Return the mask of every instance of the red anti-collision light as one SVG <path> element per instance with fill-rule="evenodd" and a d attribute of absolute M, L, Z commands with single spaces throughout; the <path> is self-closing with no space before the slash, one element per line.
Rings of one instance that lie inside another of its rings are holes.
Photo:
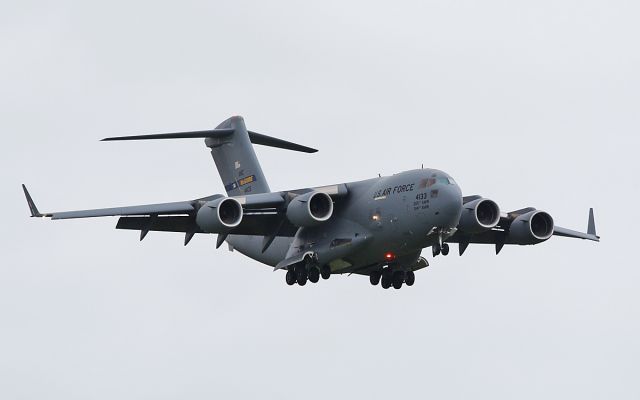
<path fill-rule="evenodd" d="M 385 260 L 390 261 L 395 259 L 395 254 L 392 252 L 388 252 L 384 254 Z"/>

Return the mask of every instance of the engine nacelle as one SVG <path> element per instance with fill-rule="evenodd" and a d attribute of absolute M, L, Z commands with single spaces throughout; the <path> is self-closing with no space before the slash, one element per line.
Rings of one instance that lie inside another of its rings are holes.
<path fill-rule="evenodd" d="M 332 216 L 333 210 L 333 202 L 331 198 L 328 194 L 320 192 L 311 192 L 294 197 L 287 207 L 286 214 L 289 221 L 294 225 L 300 227 L 309 227 L 318 225 L 326 221 Z"/>
<path fill-rule="evenodd" d="M 554 222 L 552 217 L 544 211 L 535 210 L 519 216 L 512 221 L 507 238 L 507 241 L 515 244 L 526 245 L 539 243 L 548 239 L 553 235 L 554 229 Z"/>
<path fill-rule="evenodd" d="M 217 233 L 224 232 L 236 227 L 241 223 L 243 216 L 243 208 L 239 201 L 233 198 L 226 197 L 213 200 L 206 203 L 198 210 L 196 217 L 196 223 L 204 232 L 211 233 Z"/>
<path fill-rule="evenodd" d="M 494 228 L 500 222 L 500 210 L 497 204 L 491 200 L 482 198 L 463 204 L 463 210 L 458 225 L 458 229 L 467 234 L 475 234 Z"/>

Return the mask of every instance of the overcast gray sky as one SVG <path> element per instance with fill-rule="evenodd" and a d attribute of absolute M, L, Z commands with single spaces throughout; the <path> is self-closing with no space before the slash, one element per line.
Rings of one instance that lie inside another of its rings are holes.
<path fill-rule="evenodd" d="M 9 399 L 312 398 L 525 398 L 636 399 L 640 397 L 640 272 L 633 228 L 638 225 L 640 96 L 639 5 L 633 1 L 488 1 L 352 2 L 238 1 L 226 2 L 77 2 L 3 1 L 0 17 L 0 190 L 4 212 L 0 236 L 0 398 Z M 428 165 L 454 175 L 465 194 L 483 194 L 508 211 L 531 205 L 550 212 L 558 225 L 585 230 L 588 207 L 595 207 L 600 244 L 556 237 L 536 247 L 508 247 L 496 258 L 491 247 L 471 246 L 463 256 L 436 257 L 411 288 L 388 292 L 371 286 L 365 276 L 337 276 L 316 285 L 286 287 L 283 274 L 215 245 L 215 236 L 198 236 L 184 249 L 181 234 L 152 233 L 140 244 L 137 232 L 115 231 L 116 218 L 53 222 L 29 218 L 19 184 L 26 182 L 41 210 L 49 211 L 183 200 L 224 191 L 213 163 L 201 140 L 118 143 L 98 143 L 104 136 L 206 129 L 237 113 L 244 116 L 249 129 L 321 149 L 312 155 L 260 147 L 257 151 L 272 189 L 285 189 L 363 179 Z"/>

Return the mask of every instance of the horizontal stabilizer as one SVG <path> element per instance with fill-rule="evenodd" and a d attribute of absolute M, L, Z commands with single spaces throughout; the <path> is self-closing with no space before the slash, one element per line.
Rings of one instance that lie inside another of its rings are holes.
<path fill-rule="evenodd" d="M 269 136 L 257 133 L 252 131 L 248 131 L 249 137 L 252 143 L 265 146 L 280 148 L 289 150 L 302 152 L 309 153 L 314 153 L 319 150 L 287 141 Z"/>
<path fill-rule="evenodd" d="M 231 134 L 235 131 L 232 129 L 216 129 L 210 130 L 184 132 L 141 135 L 130 136 L 110 137 L 102 139 L 101 141 L 115 141 L 138 140 L 172 139 L 195 138 L 223 137 Z"/>
<path fill-rule="evenodd" d="M 235 131 L 234 129 L 215 129 L 209 130 L 183 132 L 154 134 L 127 136 L 111 137 L 102 139 L 101 141 L 119 141 L 142 140 L 171 139 L 200 138 L 221 138 L 232 135 Z M 319 150 L 305 146 L 248 130 L 249 140 L 254 144 L 308 153 L 314 153 Z"/>

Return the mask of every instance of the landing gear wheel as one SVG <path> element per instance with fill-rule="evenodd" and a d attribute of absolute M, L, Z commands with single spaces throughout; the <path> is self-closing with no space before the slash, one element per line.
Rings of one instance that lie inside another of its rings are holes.
<path fill-rule="evenodd" d="M 370 273 L 370 283 L 375 286 L 376 285 L 380 282 L 382 274 L 378 271 L 375 271 Z"/>
<path fill-rule="evenodd" d="M 449 253 L 449 247 L 448 243 L 443 243 L 441 248 L 441 252 L 443 256 L 447 256 Z"/>
<path fill-rule="evenodd" d="M 432 253 L 433 257 L 434 257 L 440 254 L 441 250 L 441 248 L 439 244 L 434 244 L 432 247 Z"/>
<path fill-rule="evenodd" d="M 308 272 L 308 277 L 309 281 L 313 283 L 317 283 L 319 280 L 320 276 L 320 272 L 318 268 L 314 266 L 311 266 Z"/>
<path fill-rule="evenodd" d="M 320 272 L 322 279 L 326 280 L 329 279 L 330 275 L 331 275 L 331 271 L 328 265 L 323 265 L 320 270 Z"/>
<path fill-rule="evenodd" d="M 393 275 L 392 271 L 388 268 L 386 268 L 382 271 L 381 278 L 381 284 L 382 288 L 387 289 L 391 287 L 393 280 Z"/>
<path fill-rule="evenodd" d="M 404 281 L 404 272 L 402 271 L 396 271 L 393 275 L 393 286 L 395 289 L 399 289 L 401 288 Z"/>
<path fill-rule="evenodd" d="M 405 282 L 407 286 L 412 286 L 415 282 L 415 274 L 413 271 L 409 271 L 406 273 Z"/>
<path fill-rule="evenodd" d="M 300 266 L 296 268 L 296 279 L 298 283 L 300 286 L 304 286 L 306 284 L 308 277 L 306 269 L 304 266 Z"/>
<path fill-rule="evenodd" d="M 286 284 L 290 286 L 296 283 L 296 275 L 294 271 L 292 270 L 288 270 L 286 274 Z"/>

